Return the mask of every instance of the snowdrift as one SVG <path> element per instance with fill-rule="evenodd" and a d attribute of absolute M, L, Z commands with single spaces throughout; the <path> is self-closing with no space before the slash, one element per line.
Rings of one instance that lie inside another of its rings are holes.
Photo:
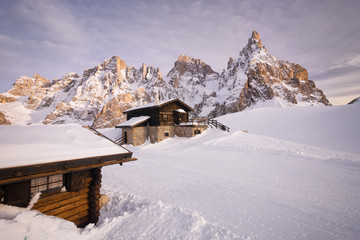
<path fill-rule="evenodd" d="M 63 220 L 45 216 L 34 211 L 21 211 L 10 214 L 8 208 L 1 206 L 0 231 L 6 234 L 6 239 L 22 239 L 26 238 L 47 239 L 61 239 L 68 237 L 79 239 L 294 239 L 357 239 L 360 231 L 360 186 L 359 119 L 359 105 L 334 107 L 264 108 L 228 115 L 217 119 L 231 128 L 231 133 L 210 129 L 193 138 L 174 138 L 155 144 L 145 144 L 139 147 L 127 146 L 139 160 L 128 164 L 119 171 L 118 167 L 108 167 L 103 169 L 103 193 L 108 194 L 111 200 L 101 211 L 100 222 L 95 226 L 91 225 L 81 230 Z M 241 132 L 248 129 L 249 133 Z"/>

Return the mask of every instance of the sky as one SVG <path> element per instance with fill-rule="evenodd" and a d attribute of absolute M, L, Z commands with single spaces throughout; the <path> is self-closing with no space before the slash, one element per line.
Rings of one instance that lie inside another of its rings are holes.
<path fill-rule="evenodd" d="M 51 80 L 59 78 L 69 72 L 76 72 L 81 75 L 85 69 L 94 67 L 112 56 L 120 56 L 127 64 L 138 68 L 143 63 L 159 68 L 164 77 L 170 70 L 180 54 L 185 54 L 194 58 L 200 58 L 216 71 L 220 72 L 225 68 L 230 57 L 236 57 L 246 44 L 253 30 L 259 32 L 263 44 L 274 57 L 299 64 L 308 70 L 309 77 L 325 94 L 333 105 L 345 104 L 360 95 L 360 0 L 298 0 L 294 1 L 282 0 L 199 0 L 182 0 L 178 1 L 166 0 L 143 1 L 133 0 L 129 1 L 115 0 L 100 1 L 94 0 L 0 0 L 0 92 L 8 91 L 17 78 L 24 75 L 31 76 L 36 73 Z"/>

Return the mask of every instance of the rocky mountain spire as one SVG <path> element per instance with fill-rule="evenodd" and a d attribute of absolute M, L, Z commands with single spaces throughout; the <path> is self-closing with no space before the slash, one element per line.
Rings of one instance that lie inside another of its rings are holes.
<path fill-rule="evenodd" d="M 186 73 L 187 72 L 192 75 L 197 75 L 196 77 L 198 78 L 205 79 L 207 75 L 212 74 L 214 73 L 213 69 L 207 64 L 205 63 L 200 59 L 198 59 L 192 58 L 186 55 L 180 55 L 177 60 L 174 64 L 174 66 L 167 75 L 167 77 L 173 77 L 175 72 L 176 73 L 182 75 Z"/>
<path fill-rule="evenodd" d="M 250 39 L 249 40 L 248 44 L 253 45 L 251 44 L 256 44 L 260 49 L 262 46 L 260 36 L 260 35 L 255 29 L 252 33 L 252 35 Z"/>
<path fill-rule="evenodd" d="M 244 57 L 250 60 L 251 57 L 253 53 L 258 53 L 263 52 L 264 55 L 268 55 L 269 54 L 266 48 L 262 44 L 260 36 L 260 34 L 256 31 L 255 30 L 252 32 L 252 36 L 248 39 L 248 43 L 247 44 L 242 50 L 239 55 Z"/>
<path fill-rule="evenodd" d="M 9 104 L 10 99 L 16 99 L 20 96 L 29 96 L 21 99 L 25 108 L 51 113 L 41 122 L 47 124 L 55 124 L 76 122 L 83 124 L 92 124 L 97 128 L 111 127 L 125 120 L 124 110 L 136 106 L 140 99 L 149 102 L 154 102 L 157 95 L 163 100 L 176 97 L 190 104 L 194 107 L 193 117 L 214 117 L 251 108 L 258 104 L 266 101 L 275 106 L 316 105 L 321 106 L 330 104 L 323 92 L 316 87 L 314 82 L 308 79 L 308 73 L 306 69 L 297 64 L 279 60 L 270 55 L 262 43 L 260 35 L 257 31 L 253 31 L 247 43 L 237 56 L 229 59 L 227 68 L 220 74 L 216 72 L 207 64 L 200 59 L 190 57 L 186 55 L 180 55 L 167 75 L 163 78 L 159 68 L 154 67 L 143 64 L 138 68 L 127 65 L 118 55 L 105 60 L 99 65 L 85 70 L 81 77 L 73 73 L 65 76 L 52 82 L 36 74 L 32 77 L 20 77 L 9 91 L 0 97 L 0 101 Z M 6 113 L 0 103 L 0 112 Z"/>

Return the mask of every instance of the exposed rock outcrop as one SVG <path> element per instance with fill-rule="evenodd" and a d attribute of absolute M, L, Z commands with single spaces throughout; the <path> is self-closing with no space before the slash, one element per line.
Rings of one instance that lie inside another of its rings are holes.
<path fill-rule="evenodd" d="M 67 74 L 60 79 L 50 81 L 36 74 L 32 77 L 19 77 L 6 95 L 0 95 L 0 102 L 8 102 L 14 99 L 8 96 L 25 96 L 28 98 L 22 98 L 25 107 L 37 111 L 50 112 L 42 122 L 46 124 L 70 123 L 75 122 L 92 126 L 96 128 L 112 127 L 125 120 L 123 111 L 142 103 L 154 102 L 157 96 L 162 100 L 176 97 L 193 106 L 195 110 L 192 117 L 214 117 L 250 108 L 259 103 L 272 101 L 276 104 L 282 106 L 311 105 L 330 105 L 323 92 L 316 87 L 313 81 L 309 80 L 307 70 L 300 65 L 277 59 L 271 55 L 262 43 L 259 33 L 254 31 L 245 46 L 236 57 L 230 58 L 226 69 L 220 74 L 216 72 L 207 64 L 201 60 L 184 55 L 180 55 L 172 68 L 164 78 L 159 68 L 148 66 L 144 63 L 140 68 L 130 66 L 117 56 L 104 60 L 101 64 L 85 70 L 81 76 L 74 73 Z"/>
<path fill-rule="evenodd" d="M 16 101 L 17 99 L 18 98 L 7 96 L 0 94 L 0 103 L 11 103 Z"/>
<path fill-rule="evenodd" d="M 0 111 L 0 125 L 11 125 L 10 121 L 7 119 L 4 113 Z"/>
<path fill-rule="evenodd" d="M 241 111 L 258 103 L 275 99 L 279 105 L 285 106 L 304 105 L 331 105 L 321 90 L 317 89 L 314 82 L 308 79 L 308 73 L 306 69 L 297 64 L 287 62 L 287 61 L 278 60 L 269 54 L 268 50 L 261 43 L 260 35 L 255 30 L 245 46 L 237 58 L 230 58 L 227 69 L 222 73 L 220 82 L 219 91 L 225 89 L 230 93 L 224 102 L 217 102 L 214 110 L 209 115 L 211 118 L 229 113 Z"/>
<path fill-rule="evenodd" d="M 94 121 L 92 125 L 93 128 L 108 128 L 113 127 L 119 124 L 124 121 L 126 121 L 126 115 L 122 112 L 131 107 L 134 100 L 134 96 L 130 93 L 126 93 L 128 94 L 119 95 L 115 97 L 112 98 L 109 102 L 105 104 L 101 110 L 96 114 Z"/>

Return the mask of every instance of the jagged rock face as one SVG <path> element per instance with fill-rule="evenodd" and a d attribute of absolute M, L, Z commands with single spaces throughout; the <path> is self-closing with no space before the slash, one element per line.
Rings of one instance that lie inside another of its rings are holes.
<path fill-rule="evenodd" d="M 307 70 L 297 64 L 291 63 L 274 58 L 261 43 L 260 36 L 255 30 L 247 44 L 236 59 L 232 58 L 229 60 L 227 69 L 222 73 L 219 87 L 219 91 L 230 92 L 230 96 L 226 97 L 226 101 L 217 103 L 214 110 L 208 116 L 214 117 L 229 113 L 240 111 L 252 106 L 256 103 L 274 99 L 281 105 L 331 105 L 321 90 L 317 89 L 313 81 L 309 80 Z"/>
<path fill-rule="evenodd" d="M 113 98 L 107 103 L 106 103 L 100 111 L 96 114 L 95 119 L 92 125 L 93 128 L 108 128 L 113 127 L 119 124 L 124 121 L 126 121 L 126 117 L 127 116 L 122 113 L 127 109 L 131 108 L 132 105 L 134 101 L 134 96 L 130 93 L 128 93 L 126 94 L 119 95 Z M 121 103 L 123 104 L 118 104 Z"/>
<path fill-rule="evenodd" d="M 0 103 L 8 103 L 15 102 L 17 99 L 15 97 L 11 97 L 0 94 Z"/>
<path fill-rule="evenodd" d="M 203 108 L 209 105 L 206 101 L 202 101 L 210 98 L 208 96 L 216 94 L 219 76 L 219 74 L 213 71 L 212 68 L 201 60 L 192 58 L 185 55 L 181 55 L 175 63 L 174 66 L 167 75 L 170 91 L 170 97 L 176 97 L 184 101 L 194 105 L 195 113 L 192 114 L 197 117 L 202 111 Z"/>
<path fill-rule="evenodd" d="M 0 125 L 10 125 L 11 124 L 10 121 L 8 121 L 4 113 L 0 111 Z"/>
<path fill-rule="evenodd" d="M 236 57 L 229 59 L 227 67 L 221 74 L 217 73 L 207 64 L 200 60 L 181 54 L 170 71 L 163 79 L 160 69 L 143 64 L 139 69 L 127 65 L 118 55 L 105 60 L 99 65 L 85 70 L 81 76 L 74 73 L 67 74 L 63 77 L 52 82 L 36 74 L 32 77 L 19 77 L 6 95 L 6 99 L 0 95 L 0 102 L 6 102 L 11 101 L 11 96 L 29 96 L 23 106 L 35 110 L 42 110 L 50 112 L 42 122 L 46 124 L 55 124 L 75 122 L 90 125 L 96 128 L 112 127 L 125 120 L 124 110 L 145 103 L 154 102 L 157 95 L 162 100 L 176 97 L 193 106 L 195 110 L 191 117 L 214 117 L 250 108 L 259 103 L 267 101 L 273 101 L 278 105 L 284 106 L 307 105 L 330 105 L 322 91 L 316 88 L 314 82 L 308 79 L 308 73 L 306 69 L 297 64 L 279 60 L 269 54 L 268 50 L 262 44 L 259 33 L 254 31 L 247 44 Z"/>
<path fill-rule="evenodd" d="M 44 78 L 37 74 L 34 74 L 33 78 L 31 78 L 27 76 L 23 76 L 17 79 L 13 85 L 13 86 L 9 91 L 9 93 L 15 96 L 25 96 L 29 95 L 44 86 L 45 86 L 51 82 L 49 80 Z"/>
<path fill-rule="evenodd" d="M 192 58 L 185 55 L 180 55 L 178 59 L 175 63 L 174 66 L 167 75 L 168 78 L 170 78 L 169 84 L 175 88 L 181 88 L 185 84 L 191 83 L 193 85 L 200 85 L 204 86 L 208 78 L 213 74 L 218 75 L 218 74 L 214 72 L 210 66 L 206 64 L 201 60 Z"/>
<path fill-rule="evenodd" d="M 64 88 L 61 95 L 60 94 L 47 99 L 60 99 L 60 96 L 68 96 L 60 101 L 58 101 L 54 111 L 47 115 L 44 124 L 55 124 L 71 122 L 71 119 L 87 124 L 91 124 L 97 128 L 112 127 L 124 120 L 125 118 L 122 113 L 126 109 L 136 106 L 140 100 L 144 102 L 149 102 L 154 101 L 156 93 L 160 94 L 162 98 L 166 98 L 167 91 L 166 84 L 162 77 L 159 69 L 144 64 L 139 70 L 131 66 L 127 66 L 117 55 L 106 60 L 101 64 L 90 69 L 85 70 L 82 76 L 73 79 L 64 85 L 73 87 L 69 88 Z M 69 78 L 64 78 L 57 83 L 69 80 Z M 44 101 L 44 105 L 48 104 L 54 101 Z"/>

